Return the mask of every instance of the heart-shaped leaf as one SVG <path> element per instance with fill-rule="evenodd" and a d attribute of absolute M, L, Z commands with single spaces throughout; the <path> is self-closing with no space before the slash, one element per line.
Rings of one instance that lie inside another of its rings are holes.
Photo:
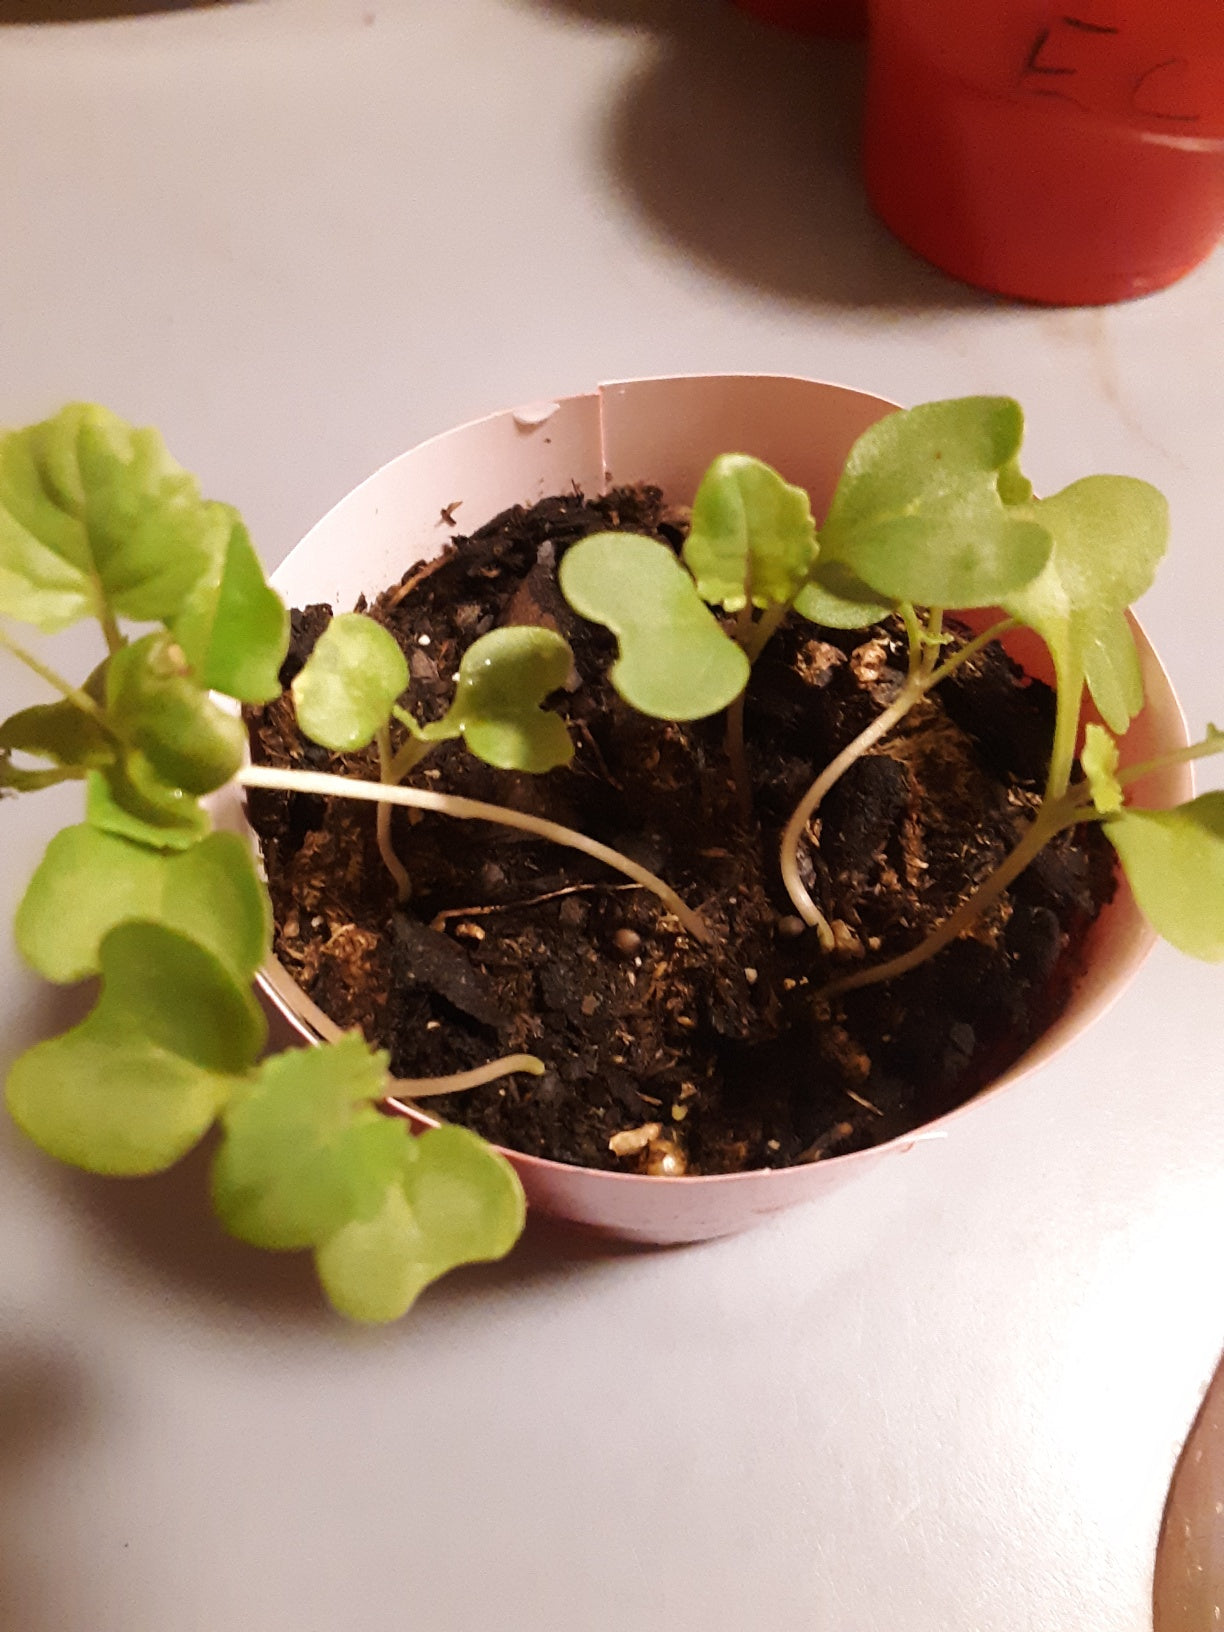
<path fill-rule="evenodd" d="M 1027 487 L 1015 464 L 1023 433 L 1022 410 L 1011 399 L 978 397 L 931 403 L 889 415 L 868 429 L 852 448 L 819 538 L 818 580 L 836 594 L 838 586 L 827 583 L 827 572 L 835 562 L 888 602 L 954 608 L 995 605 L 1006 592 L 1032 580 L 1044 568 L 1052 545 L 1044 527 L 1014 503 Z"/>
<path fill-rule="evenodd" d="M 724 454 L 715 459 L 704 476 L 693 503 L 690 529 L 682 555 L 704 601 L 737 612 L 751 600 L 753 606 L 789 605 L 804 584 L 816 552 L 816 531 L 807 492 L 789 484 L 766 463 L 745 454 Z"/>
<path fill-rule="evenodd" d="M 1051 534 L 1054 549 L 1039 577 L 999 598 L 1008 612 L 1037 630 L 1051 650 L 1060 678 L 1082 675 L 1103 717 L 1113 732 L 1123 733 L 1143 703 L 1142 678 L 1125 610 L 1149 588 L 1168 543 L 1168 509 L 1163 496 L 1151 485 L 1130 477 L 1096 476 L 1078 481 L 1049 498 L 1032 503 L 1029 511 Z"/>
<path fill-rule="evenodd" d="M 212 834 L 183 852 L 161 852 L 82 823 L 59 831 L 51 841 L 28 886 L 17 913 L 16 936 L 19 950 L 29 965 L 51 981 L 67 984 L 99 973 L 101 940 L 118 924 L 135 920 L 156 922 L 190 937 L 214 954 L 240 982 L 249 981 L 266 956 L 270 940 L 270 908 L 248 848 L 236 834 Z"/>
<path fill-rule="evenodd" d="M 123 923 L 109 932 L 99 950 L 103 986 L 96 1006 L 81 1024 L 59 1037 L 38 1044 L 17 1059 L 8 1077 L 7 1100 L 15 1121 L 43 1149 L 60 1160 L 100 1173 L 135 1175 L 159 1171 L 172 1164 L 199 1140 L 261 1050 L 267 1030 L 259 1005 L 220 960 L 191 939 L 155 923 Z"/>
<path fill-rule="evenodd" d="M 454 701 L 443 719 L 420 730 L 423 740 L 443 740 L 461 733 L 470 751 L 498 768 L 541 773 L 570 762 L 574 748 L 561 717 L 540 707 L 542 701 L 565 684 L 573 658 L 567 642 L 553 630 L 536 626 L 512 626 L 491 631 L 473 643 L 461 660 Z"/>
<path fill-rule="evenodd" d="M 603 533 L 590 536 L 572 547 L 562 560 L 557 578 L 567 601 L 579 614 L 612 629 L 619 641 L 619 657 L 608 675 L 617 692 L 633 707 L 650 716 L 674 720 L 698 719 L 726 707 L 747 685 L 750 663 L 741 648 L 727 636 L 699 595 L 691 577 L 665 544 L 636 534 Z"/>
<path fill-rule="evenodd" d="M 387 1187 L 380 1210 L 372 1218 L 351 1222 L 315 1251 L 319 1276 L 332 1303 L 351 1319 L 381 1323 L 402 1316 L 428 1284 L 459 1264 L 502 1258 L 521 1234 L 525 1213 L 523 1191 L 508 1161 L 466 1129 L 444 1125 L 410 1142 L 401 1180 Z"/>
<path fill-rule="evenodd" d="M 400 1182 L 409 1134 L 405 1123 L 381 1115 L 372 1104 L 385 1093 L 387 1060 L 354 1033 L 327 1047 L 287 1051 L 266 1061 L 224 1114 L 225 1136 L 213 1166 L 212 1189 L 216 1210 L 232 1234 L 255 1245 L 276 1249 L 301 1249 L 323 1243 L 352 1221 L 369 1221 L 378 1214 L 389 1185 Z"/>
<path fill-rule="evenodd" d="M 300 727 L 309 738 L 336 752 L 347 753 L 366 747 L 388 722 L 393 705 L 410 684 L 406 658 L 392 635 L 372 619 L 360 613 L 344 613 L 332 618 L 291 687 Z"/>
<path fill-rule="evenodd" d="M 1105 823 L 1105 831 L 1117 850 L 1140 909 L 1165 940 L 1192 956 L 1209 961 L 1224 960 L 1224 791 L 1205 794 L 1171 810 L 1126 809 Z"/>

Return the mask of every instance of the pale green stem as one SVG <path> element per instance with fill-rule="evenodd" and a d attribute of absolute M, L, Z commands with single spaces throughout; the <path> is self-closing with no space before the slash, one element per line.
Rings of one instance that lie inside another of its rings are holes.
<path fill-rule="evenodd" d="M 544 1074 L 546 1067 L 537 1057 L 526 1054 L 518 1054 L 500 1058 L 481 1066 L 466 1071 L 429 1078 L 392 1078 L 395 1088 L 405 1093 L 414 1100 L 471 1089 L 504 1076 L 519 1072 L 538 1076 Z M 397 1098 L 388 1096 L 380 1102 L 402 1112 L 411 1109 Z"/>
<path fill-rule="evenodd" d="M 409 874 L 394 850 L 391 837 L 391 823 L 392 807 L 388 804 L 378 804 L 376 815 L 376 835 L 380 855 L 395 884 L 399 903 L 404 903 L 412 892 Z M 376 735 L 380 774 L 383 784 L 398 781 L 394 771 L 389 725 L 380 728 Z"/>
<path fill-rule="evenodd" d="M 824 951 L 833 951 L 835 943 L 831 929 L 801 880 L 798 867 L 798 850 L 804 830 L 823 799 L 850 766 L 868 751 L 909 712 L 916 702 L 987 645 L 1014 626 L 1015 620 L 1008 618 L 995 623 L 949 657 L 939 668 L 924 673 L 916 655 L 918 648 L 911 637 L 909 674 L 895 700 L 825 767 L 792 814 L 783 833 L 780 849 L 780 867 L 783 883 L 798 914 L 810 926 L 815 928 Z"/>
<path fill-rule="evenodd" d="M 819 999 L 831 998 L 853 990 L 893 979 L 921 965 L 961 935 L 1025 869 L 1056 833 L 1080 819 L 1080 812 L 1071 808 L 1068 800 L 1059 800 L 1048 806 L 1043 805 L 1021 840 L 1004 860 L 961 904 L 950 916 L 913 949 L 874 967 L 863 969 L 834 981 L 814 994 Z"/>
<path fill-rule="evenodd" d="M 1136 765 L 1121 769 L 1115 775 L 1120 786 L 1126 786 L 1160 770 L 1224 752 L 1224 732 L 1217 732 L 1195 744 L 1157 756 Z"/>
<path fill-rule="evenodd" d="M 739 640 L 751 664 L 755 664 L 765 646 L 786 620 L 790 610 L 789 605 L 782 603 L 771 603 L 752 627 L 746 639 Z"/>
<path fill-rule="evenodd" d="M 823 769 L 793 812 L 783 833 L 780 850 L 780 867 L 783 883 L 797 912 L 808 925 L 816 929 L 822 948 L 828 952 L 834 951 L 835 941 L 831 928 L 808 892 L 799 874 L 798 859 L 800 841 L 810 819 L 825 796 L 849 767 L 901 720 L 921 694 L 919 681 L 908 679 L 893 702 Z"/>
<path fill-rule="evenodd" d="M 383 779 L 398 783 L 437 745 L 432 741 L 423 739 L 420 733 L 420 727 L 410 714 L 396 705 L 392 709 L 393 716 L 406 727 L 410 734 L 396 753 L 391 763 L 390 776 Z"/>
<path fill-rule="evenodd" d="M 619 852 L 561 824 L 501 806 L 452 795 L 325 774 L 250 765 L 239 771 L 236 779 L 241 785 L 395 804 L 437 812 L 461 819 L 485 820 L 527 832 L 580 851 L 609 866 L 655 894 L 693 937 L 708 944 L 713 937 L 705 922 L 662 880 Z"/>
<path fill-rule="evenodd" d="M 913 680 L 919 677 L 926 651 L 921 622 L 914 607 L 909 603 L 902 603 L 898 609 L 898 614 L 902 620 L 906 629 L 908 645 L 908 661 L 907 678 Z"/>
<path fill-rule="evenodd" d="M 65 699 L 82 712 L 88 715 L 110 736 L 122 745 L 125 740 L 111 723 L 103 709 L 86 693 L 66 680 L 0 629 L 0 643 L 10 654 L 42 679 Z"/>
<path fill-rule="evenodd" d="M 920 667 L 924 678 L 933 672 L 942 649 L 943 608 L 930 608 L 928 615 Z"/>
<path fill-rule="evenodd" d="M 114 615 L 107 606 L 103 605 L 98 614 L 98 618 L 109 654 L 114 655 L 125 643 Z"/>
<path fill-rule="evenodd" d="M 1078 737 L 1084 682 L 1082 669 L 1077 663 L 1065 674 L 1058 672 L 1058 662 L 1055 658 L 1056 682 L 1056 711 L 1054 737 L 1043 803 L 1061 799 L 1069 785 Z"/>

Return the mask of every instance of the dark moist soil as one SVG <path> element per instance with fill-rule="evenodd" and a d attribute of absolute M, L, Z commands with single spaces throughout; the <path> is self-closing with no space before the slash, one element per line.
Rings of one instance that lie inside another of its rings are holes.
<path fill-rule="evenodd" d="M 572 766 L 538 777 L 501 772 L 444 743 L 408 781 L 545 814 L 616 847 L 667 879 L 716 931 L 713 946 L 695 944 L 652 896 L 580 854 L 511 829 L 396 808 L 392 837 L 413 878 L 412 902 L 400 911 L 376 848 L 374 812 L 368 804 L 258 791 L 249 796 L 275 906 L 277 956 L 327 1015 L 388 1050 L 396 1076 L 450 1073 L 520 1049 L 537 1055 L 549 1068 L 430 1101 L 431 1108 L 505 1146 L 570 1163 L 627 1171 L 714 1173 L 785 1164 L 874 1145 L 960 1105 L 1022 1053 L 1067 1001 L 1088 924 L 1115 888 L 1110 850 L 1094 827 L 1064 835 L 1039 856 L 975 931 L 911 974 L 828 1003 L 813 995 L 838 974 L 911 947 L 1015 842 L 1041 791 L 1054 699 L 992 646 L 943 684 L 829 793 L 802 859 L 806 882 L 837 933 L 838 951 L 827 956 L 794 916 L 777 874 L 778 838 L 788 815 L 819 769 L 891 699 L 905 672 L 903 634 L 820 630 L 796 617 L 770 643 L 755 667 L 745 712 L 755 818 L 741 822 L 724 752 L 722 719 L 673 726 L 633 714 L 605 683 L 615 644 L 603 629 L 576 620 L 556 589 L 555 565 L 577 539 L 608 527 L 648 532 L 678 547 L 685 522 L 650 489 L 587 500 L 577 492 L 506 512 L 364 608 L 396 636 L 410 659 L 412 709 L 424 721 L 445 712 L 462 651 L 496 625 L 539 622 L 561 630 L 575 651 L 575 669 L 554 702 L 577 744 Z M 255 759 L 377 777 L 373 752 L 338 757 L 299 738 L 288 694 L 249 717 Z M 281 679 L 288 686 L 331 614 L 312 606 L 293 615 L 293 643 Z"/>

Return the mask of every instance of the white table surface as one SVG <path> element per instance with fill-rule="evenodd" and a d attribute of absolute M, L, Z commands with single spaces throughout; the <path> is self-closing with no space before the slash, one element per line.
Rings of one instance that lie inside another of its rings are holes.
<path fill-rule="evenodd" d="M 368 1335 L 327 1316 L 302 1265 L 229 1244 L 209 1223 L 199 1160 L 159 1180 L 103 1183 L 53 1167 L 6 1127 L 0 1135 L 0 1624 L 6 1632 L 674 1632 L 1144 1632 L 1161 1506 L 1177 1452 L 1224 1341 L 1224 1103 L 1221 973 L 1159 950 L 1120 1007 L 1049 1070 L 827 1200 L 729 1242 L 657 1254 L 615 1253 L 536 1226 L 510 1262 L 444 1282 L 399 1327 Z M 1174 552 L 1142 612 L 1197 728 L 1223 712 L 1224 257 L 1148 301 L 1106 311 L 1027 310 L 965 291 L 912 260 L 869 218 L 853 168 L 856 52 L 774 37 L 706 0 L 256 0 L 113 23 L 0 29 L 0 422 L 23 423 L 81 396 L 158 426 L 211 493 L 240 505 L 270 565 L 355 480 L 414 440 L 485 411 L 640 373 L 755 370 L 833 377 L 907 402 L 984 390 L 1016 394 L 1030 411 L 1028 469 L 1045 491 L 1095 469 L 1144 475 L 1172 499 Z M 58 791 L 0 809 L 0 905 L 6 918 L 53 822 L 72 806 Z M 56 1017 L 55 1003 L 19 966 L 5 933 L 0 968 L 6 1058 Z M 6 710 L 37 695 L 11 666 L 0 680 Z"/>

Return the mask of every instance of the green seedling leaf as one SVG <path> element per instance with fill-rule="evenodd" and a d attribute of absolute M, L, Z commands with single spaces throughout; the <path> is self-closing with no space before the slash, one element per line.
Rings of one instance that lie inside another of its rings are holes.
<path fill-rule="evenodd" d="M 813 578 L 799 593 L 794 602 L 795 610 L 810 621 L 820 626 L 832 628 L 855 629 L 868 627 L 880 621 L 896 608 L 893 603 L 881 600 L 842 563 L 832 560 L 818 561 L 813 571 Z"/>
<path fill-rule="evenodd" d="M 79 775 L 86 769 L 109 763 L 116 755 L 115 743 L 98 720 L 67 700 L 51 704 L 31 707 L 16 713 L 0 725 L 0 750 L 15 751 L 48 760 Z"/>
<path fill-rule="evenodd" d="M 1016 508 L 1015 500 L 1027 487 L 1015 464 L 1024 428 L 1020 406 L 1009 399 L 982 397 L 932 403 L 885 417 L 861 436 L 850 453 L 820 537 L 817 580 L 835 595 L 846 595 L 829 574 L 835 563 L 890 602 L 956 608 L 986 607 L 1037 576 L 1050 556 L 1051 540 L 1041 522 Z"/>
<path fill-rule="evenodd" d="M 410 684 L 407 660 L 392 634 L 371 619 L 357 612 L 335 615 L 291 686 L 300 728 L 310 738 L 335 752 L 346 753 L 365 747 L 388 722 L 393 705 Z"/>
<path fill-rule="evenodd" d="M 195 797 L 164 783 L 157 777 L 144 754 L 129 750 L 105 768 L 90 770 L 86 775 L 86 817 L 91 826 L 157 849 L 185 849 L 199 842 L 209 831 L 209 819 Z"/>
<path fill-rule="evenodd" d="M 567 601 L 582 616 L 609 627 L 619 639 L 619 657 L 608 675 L 617 692 L 633 707 L 650 716 L 674 720 L 697 719 L 724 709 L 747 685 L 750 665 L 742 649 L 728 637 L 701 598 L 690 576 L 665 544 L 636 534 L 601 533 L 582 540 L 564 555 L 557 578 Z"/>
<path fill-rule="evenodd" d="M 1113 815 L 1123 808 L 1124 800 L 1122 787 L 1117 777 L 1119 758 L 1117 745 L 1111 735 L 1100 726 L 1091 723 L 1086 727 L 1084 744 L 1080 757 L 1081 766 L 1087 778 L 1094 806 L 1101 815 Z"/>
<path fill-rule="evenodd" d="M 703 478 L 693 503 L 690 531 L 682 552 L 702 599 L 731 613 L 741 610 L 751 598 L 753 606 L 789 605 L 805 582 L 816 553 L 816 531 L 807 492 L 785 482 L 777 472 L 761 461 L 743 454 L 725 454 L 715 459 Z"/>
<path fill-rule="evenodd" d="M 525 1213 L 522 1189 L 508 1162 L 468 1130 L 444 1125 L 411 1142 L 401 1179 L 387 1187 L 380 1210 L 371 1219 L 352 1222 L 316 1250 L 316 1263 L 322 1283 L 335 1308 L 352 1319 L 382 1323 L 402 1316 L 428 1284 L 459 1264 L 502 1258 L 521 1234 Z"/>
<path fill-rule="evenodd" d="M 141 621 L 162 621 L 176 614 L 211 558 L 219 515 L 201 500 L 195 481 L 170 457 L 156 431 L 134 428 L 102 407 L 76 403 L 45 422 L 0 437 L 0 611 L 50 632 L 85 617 L 109 613 Z"/>
<path fill-rule="evenodd" d="M 1038 631 L 1051 650 L 1060 678 L 1082 674 L 1102 716 L 1113 732 L 1123 733 L 1144 702 L 1139 660 L 1124 610 L 1148 589 L 1167 546 L 1168 514 L 1165 498 L 1149 484 L 1129 477 L 1095 476 L 1078 481 L 1049 498 L 1034 502 L 1028 509 L 1054 539 L 1051 557 L 1038 577 L 999 600 L 1006 610 Z"/>
<path fill-rule="evenodd" d="M 400 1187 L 409 1133 L 404 1122 L 381 1115 L 372 1104 L 385 1093 L 387 1058 L 353 1034 L 328 1047 L 288 1051 L 263 1063 L 252 1083 L 232 1103 L 224 1115 L 225 1137 L 213 1167 L 212 1191 L 217 1212 L 231 1233 L 255 1245 L 275 1249 L 298 1249 L 321 1245 L 351 1223 L 368 1223 L 378 1215 L 390 1186 Z"/>
<path fill-rule="evenodd" d="M 1210 792 L 1171 810 L 1127 809 L 1105 823 L 1105 831 L 1116 848 L 1139 907 L 1158 932 L 1181 951 L 1209 962 L 1224 959 L 1224 792 Z"/>
<path fill-rule="evenodd" d="M 573 659 L 568 643 L 557 633 L 541 626 L 514 626 L 494 630 L 475 641 L 462 657 L 454 701 L 443 719 L 420 730 L 422 740 L 442 740 L 462 734 L 469 750 L 498 768 L 542 773 L 570 762 L 574 748 L 561 717 L 540 707 L 545 698 L 565 684 Z"/>
<path fill-rule="evenodd" d="M 223 505 L 212 506 L 224 522 L 207 535 L 208 557 L 206 566 L 170 622 L 171 631 L 203 686 L 249 703 L 265 703 L 280 694 L 279 671 L 288 646 L 289 615 L 278 595 L 268 585 L 246 529 L 235 511 Z"/>
<path fill-rule="evenodd" d="M 270 945 L 270 908 L 247 846 L 234 834 L 212 834 L 182 853 L 163 853 L 84 824 L 62 829 L 51 841 L 25 892 L 16 917 L 17 946 L 27 963 L 46 978 L 65 985 L 100 973 L 100 944 L 113 927 L 132 920 L 155 922 L 190 937 L 216 956 L 242 984 L 252 979 Z"/>
<path fill-rule="evenodd" d="M 58 1159 L 95 1172 L 123 1175 L 151 1173 L 168 1167 L 196 1143 L 260 1052 L 267 1032 L 262 1013 L 251 995 L 216 957 L 188 937 L 156 924 L 124 923 L 109 932 L 99 950 L 103 985 L 97 1005 L 82 1023 L 60 1037 L 37 1044 L 17 1059 L 7 1081 L 8 1106 L 16 1122 L 40 1147 Z"/>
<path fill-rule="evenodd" d="M 156 631 L 114 653 L 106 669 L 107 714 L 126 740 L 145 757 L 154 775 L 168 787 L 198 795 L 212 791 L 230 779 L 242 764 L 245 736 L 240 718 L 219 708 L 200 685 L 178 644 L 165 631 Z"/>

